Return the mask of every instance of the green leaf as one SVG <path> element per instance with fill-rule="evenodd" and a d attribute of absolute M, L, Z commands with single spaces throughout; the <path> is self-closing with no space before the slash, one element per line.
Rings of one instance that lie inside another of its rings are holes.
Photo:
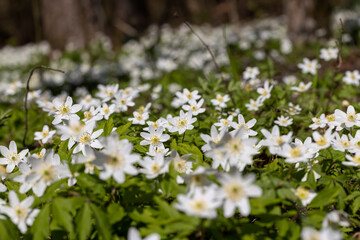
<path fill-rule="evenodd" d="M 353 215 L 354 214 L 356 214 L 360 207 L 360 197 L 358 197 L 353 201 L 352 206 Z"/>
<path fill-rule="evenodd" d="M 122 208 L 119 204 L 113 203 L 112 203 L 108 206 L 107 211 L 108 217 L 110 224 L 113 224 L 122 220 L 126 215 L 126 214 L 123 207 Z"/>
<path fill-rule="evenodd" d="M 176 139 L 173 139 L 170 144 L 170 150 L 174 149 L 177 150 L 177 144 Z"/>
<path fill-rule="evenodd" d="M 0 220 L 0 235 L 1 239 L 6 239 L 4 240 L 13 239 L 21 239 L 19 235 L 19 231 L 15 225 L 9 220 Z"/>
<path fill-rule="evenodd" d="M 203 162 L 203 155 L 199 148 L 194 145 L 189 145 L 184 143 L 180 143 L 179 145 L 178 143 L 178 149 L 180 153 L 184 155 L 185 154 L 192 154 L 191 158 L 196 161 L 197 164 L 201 165 Z"/>
<path fill-rule="evenodd" d="M 73 215 L 75 215 L 76 210 L 82 206 L 84 202 L 83 198 L 72 197 L 74 198 L 56 198 L 53 202 L 52 206 L 52 210 L 54 218 L 58 224 L 59 226 L 63 227 L 66 231 L 72 235 L 74 232 L 73 219 Z"/>
<path fill-rule="evenodd" d="M 281 188 L 277 190 L 277 193 L 280 198 L 284 199 L 288 199 L 296 202 L 297 198 L 295 195 L 290 189 L 286 188 Z"/>
<path fill-rule="evenodd" d="M 125 134 L 132 124 L 132 122 L 129 122 L 124 125 L 118 127 L 116 131 L 117 131 L 117 132 L 120 136 Z"/>
<path fill-rule="evenodd" d="M 33 238 L 38 240 L 39 239 L 48 239 L 48 238 L 50 234 L 50 203 L 49 203 L 45 205 L 44 205 L 36 218 L 32 226 L 31 231 L 33 234 Z"/>
<path fill-rule="evenodd" d="M 107 216 L 104 211 L 95 205 L 94 204 L 90 204 L 90 207 L 94 215 L 96 223 L 96 227 L 102 239 L 103 240 L 111 240 L 112 238 L 111 230 L 109 220 Z"/>
<path fill-rule="evenodd" d="M 59 147 L 58 152 L 59 155 L 61 160 L 65 160 L 69 161 L 71 160 L 72 150 L 69 150 L 68 147 L 68 141 L 70 140 L 66 140 L 66 141 L 61 142 Z"/>
<path fill-rule="evenodd" d="M 104 127 L 103 136 L 106 136 L 111 135 L 109 134 L 113 131 L 112 130 L 114 127 L 113 119 L 110 117 L 105 123 Z"/>
<path fill-rule="evenodd" d="M 92 229 L 92 221 L 91 216 L 92 216 L 90 207 L 88 203 L 85 203 L 79 212 L 76 219 L 77 227 L 77 233 L 80 240 L 85 239 L 83 240 L 88 239 Z"/>
<path fill-rule="evenodd" d="M 62 201 L 66 199 L 62 199 L 58 198 L 59 199 L 55 199 L 52 205 L 52 209 L 53 215 L 58 224 L 62 227 L 69 233 L 73 233 L 74 229 L 73 228 L 72 217 L 69 208 L 71 208 L 71 206 L 68 206 L 64 205 L 64 201 Z"/>
<path fill-rule="evenodd" d="M 171 206 L 166 202 L 160 198 L 158 197 L 154 197 L 155 202 L 157 203 L 161 214 L 166 218 L 169 218 L 176 217 L 180 216 L 180 214 L 176 209 Z"/>
<path fill-rule="evenodd" d="M 337 187 L 327 187 L 325 188 L 317 194 L 317 195 L 312 201 L 309 206 L 310 207 L 314 208 L 315 207 L 323 207 L 335 201 L 336 196 L 339 194 L 340 189 Z"/>

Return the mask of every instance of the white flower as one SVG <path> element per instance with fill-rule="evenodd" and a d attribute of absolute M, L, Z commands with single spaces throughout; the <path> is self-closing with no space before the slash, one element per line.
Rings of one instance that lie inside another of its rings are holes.
<path fill-rule="evenodd" d="M 334 224 L 339 225 L 343 227 L 349 227 L 350 225 L 348 218 L 349 218 L 348 214 L 346 212 L 337 210 L 334 210 L 330 212 L 324 217 L 322 224 L 322 227 L 325 228 L 329 226 L 333 226 Z"/>
<path fill-rule="evenodd" d="M 68 145 L 68 149 L 72 148 L 73 146 L 82 134 L 89 130 L 90 130 L 94 129 L 95 125 L 95 121 L 89 121 L 84 124 L 84 123 L 78 120 L 70 120 L 67 125 L 58 125 L 56 126 L 61 136 L 60 140 L 63 141 L 69 139 Z"/>
<path fill-rule="evenodd" d="M 232 126 L 235 130 L 232 131 L 231 134 L 235 134 L 236 131 L 242 127 L 244 127 L 244 134 L 247 136 L 253 136 L 257 135 L 257 132 L 252 130 L 251 128 L 255 125 L 257 121 L 256 119 L 252 119 L 250 120 L 246 123 L 244 118 L 242 114 L 238 114 L 238 122 L 230 122 L 231 128 Z"/>
<path fill-rule="evenodd" d="M 128 110 L 128 107 L 131 107 L 135 105 L 136 104 L 132 101 L 132 97 L 131 96 L 127 96 L 123 90 L 120 90 L 120 91 L 114 94 L 115 99 L 112 100 L 112 102 L 115 106 L 115 111 L 118 112 L 124 112 Z"/>
<path fill-rule="evenodd" d="M 191 130 L 195 127 L 192 124 L 197 120 L 196 118 L 192 118 L 192 116 L 191 112 L 187 112 L 186 115 L 181 109 L 180 112 L 180 116 L 175 117 L 169 120 L 172 125 L 172 127 L 168 130 L 171 132 L 179 132 L 177 133 L 182 134 L 187 130 Z"/>
<path fill-rule="evenodd" d="M 160 147 L 154 147 L 150 145 L 149 150 L 150 151 L 146 153 L 147 155 L 152 156 L 154 157 L 158 155 L 167 156 L 169 151 L 169 149 L 164 147 L 158 146 Z"/>
<path fill-rule="evenodd" d="M 136 111 L 134 111 L 133 114 L 134 117 L 133 118 L 129 118 L 128 120 L 133 122 L 131 123 L 134 124 L 145 125 L 145 121 L 149 118 L 149 114 L 147 112 L 141 113 L 140 113 Z"/>
<path fill-rule="evenodd" d="M 95 122 L 102 119 L 104 115 L 100 114 L 100 107 L 95 108 L 94 106 L 91 106 L 89 110 L 88 108 L 88 111 L 85 111 L 84 114 L 84 119 L 82 121 L 86 122 L 91 121 L 95 121 Z"/>
<path fill-rule="evenodd" d="M 105 85 L 100 84 L 99 86 L 98 84 L 99 92 L 96 93 L 96 96 L 100 98 L 104 102 L 105 102 L 109 101 L 118 90 L 119 86 L 118 84 L 103 86 Z"/>
<path fill-rule="evenodd" d="M 245 105 L 249 111 L 257 111 L 259 108 L 260 107 L 263 105 L 263 101 L 260 97 L 255 100 L 251 99 L 250 98 L 250 103 L 246 104 Z"/>
<path fill-rule="evenodd" d="M 112 103 L 109 107 L 105 102 L 100 109 L 100 114 L 103 115 L 104 119 L 108 120 L 110 115 L 115 112 L 115 110 L 116 106 L 113 104 Z"/>
<path fill-rule="evenodd" d="M 320 59 L 322 59 L 326 61 L 329 61 L 333 59 L 336 59 L 338 55 L 338 48 L 326 48 L 328 49 L 323 48 L 321 49 L 320 50 Z"/>
<path fill-rule="evenodd" d="M 159 234 L 155 233 L 153 233 L 142 239 L 137 229 L 133 227 L 130 227 L 128 231 L 127 240 L 160 240 L 161 238 Z"/>
<path fill-rule="evenodd" d="M 271 91 L 273 87 L 273 85 L 270 86 L 269 83 L 269 81 L 265 81 L 264 87 L 263 88 L 259 88 L 257 89 L 257 93 L 258 93 L 262 96 L 258 97 L 263 101 L 270 98 L 271 96 Z"/>
<path fill-rule="evenodd" d="M 224 129 L 219 133 L 216 128 L 215 125 L 212 125 L 211 130 L 211 135 L 204 134 L 200 134 L 200 136 L 206 144 L 201 147 L 201 150 L 205 152 L 210 150 L 211 148 L 210 142 L 214 142 L 214 143 L 218 144 L 223 136 L 226 130 L 227 129 Z"/>
<path fill-rule="evenodd" d="M 290 76 L 286 76 L 283 78 L 283 82 L 288 85 L 295 85 L 295 84 L 297 80 L 296 76 L 292 75 L 288 75 Z"/>
<path fill-rule="evenodd" d="M 248 216 L 250 213 L 250 208 L 249 197 L 258 197 L 262 195 L 262 189 L 253 183 L 255 179 L 255 175 L 249 174 L 245 176 L 241 176 L 241 174 L 237 172 L 237 173 L 231 175 L 225 173 L 221 174 L 219 181 L 221 185 L 220 195 L 224 198 L 223 208 L 223 212 L 224 216 L 228 218 L 233 216 L 236 210 L 239 209 L 240 213 L 244 216 Z"/>
<path fill-rule="evenodd" d="M 357 86 L 359 86 L 360 74 L 358 70 L 353 70 L 355 71 L 347 71 L 346 70 L 345 75 L 342 79 L 345 83 Z"/>
<path fill-rule="evenodd" d="M 289 114 L 293 116 L 294 115 L 296 115 L 300 113 L 301 109 L 302 108 L 298 105 L 294 105 L 294 104 L 290 102 L 289 104 L 289 108 L 284 110 Z"/>
<path fill-rule="evenodd" d="M 42 131 L 40 132 L 34 132 L 35 136 L 34 140 L 38 140 L 42 142 L 44 144 L 48 142 L 53 136 L 56 132 L 55 130 L 49 131 L 49 127 L 46 125 L 44 125 Z"/>
<path fill-rule="evenodd" d="M 332 140 L 331 144 L 333 149 L 336 150 L 344 152 L 350 148 L 351 148 L 351 143 L 347 135 L 345 135 L 345 134 L 340 137 L 338 133 L 336 131 L 335 136 L 336 137 Z"/>
<path fill-rule="evenodd" d="M 163 147 L 163 142 L 165 142 L 169 140 L 170 136 L 167 134 L 163 134 L 164 128 L 162 127 L 160 127 L 156 130 L 151 124 L 149 127 L 149 133 L 143 132 L 140 133 L 140 136 L 144 138 L 146 140 L 142 140 L 140 143 L 140 145 L 150 145 L 154 147 Z"/>
<path fill-rule="evenodd" d="M 230 98 L 227 94 L 223 96 L 224 95 L 218 94 L 217 94 L 215 99 L 211 99 L 211 103 L 215 106 L 219 106 L 220 108 L 224 108 L 228 105 L 225 104 L 230 100 Z"/>
<path fill-rule="evenodd" d="M 341 125 L 341 126 L 337 128 L 337 130 L 341 130 L 343 125 L 345 125 L 346 128 L 352 128 L 354 125 L 360 127 L 360 113 L 356 113 L 354 107 L 351 105 L 349 105 L 346 113 L 338 109 L 336 109 L 334 113 L 336 121 Z"/>
<path fill-rule="evenodd" d="M 335 120 L 337 119 L 336 118 L 334 114 L 330 114 L 326 115 L 324 119 L 322 119 L 320 120 L 329 126 L 329 128 L 334 128 L 335 126 L 338 130 L 338 128 L 342 129 L 342 127 L 341 127 L 339 122 Z"/>
<path fill-rule="evenodd" d="M 248 79 L 252 79 L 256 78 L 256 76 L 260 73 L 258 68 L 256 67 L 246 67 L 245 71 L 243 73 L 243 77 L 246 81 Z"/>
<path fill-rule="evenodd" d="M 14 169 L 20 162 L 25 162 L 26 160 L 25 155 L 30 151 L 27 149 L 25 149 L 18 153 L 16 143 L 13 141 L 11 141 L 9 147 L 10 148 L 8 148 L 4 146 L 0 146 L 0 151 L 4 158 L 0 158 L 0 165 L 7 165 L 6 167 L 6 171 L 9 173 L 11 173 Z"/>
<path fill-rule="evenodd" d="M 196 102 L 196 100 L 191 100 L 187 103 L 190 105 L 183 105 L 182 108 L 186 111 L 190 111 L 194 117 L 201 113 L 205 112 L 205 108 L 201 108 L 204 102 L 204 99 L 200 99 L 199 102 Z"/>
<path fill-rule="evenodd" d="M 34 197 L 30 196 L 24 199 L 24 200 L 20 202 L 18 197 L 17 194 L 13 191 L 9 191 L 9 202 L 10 206 L 2 206 L 1 208 L 1 212 L 9 216 L 9 217 L 13 223 L 17 225 L 17 226 L 21 232 L 21 233 L 25 233 L 27 230 L 27 226 L 31 226 L 33 223 L 35 218 L 41 210 L 37 209 L 32 209 L 30 208 L 34 201 Z"/>
<path fill-rule="evenodd" d="M 312 118 L 313 124 L 312 123 L 309 127 L 314 130 L 320 127 L 320 128 L 324 128 L 326 125 L 325 118 L 325 114 L 321 114 L 320 117 L 317 118 L 317 117 Z"/>
<path fill-rule="evenodd" d="M 309 227 L 305 227 L 301 232 L 301 239 L 304 240 L 340 240 L 342 239 L 342 235 L 341 232 L 335 230 L 329 227 L 327 227 L 323 228 L 319 231 L 313 228 Z"/>
<path fill-rule="evenodd" d="M 293 189 L 292 191 L 294 192 L 296 196 L 298 196 L 301 201 L 303 205 L 303 206 L 307 206 L 313 199 L 317 194 L 303 187 L 299 187 L 295 190 Z"/>
<path fill-rule="evenodd" d="M 192 100 L 197 100 L 201 98 L 202 97 L 198 94 L 198 90 L 190 91 L 186 88 L 185 88 L 181 94 L 181 92 L 177 92 L 175 93 L 179 100 L 180 105 L 182 105 Z"/>
<path fill-rule="evenodd" d="M 320 65 L 319 65 L 317 60 L 316 59 L 312 60 L 307 59 L 309 58 L 304 58 L 303 61 L 303 63 L 299 63 L 298 66 L 302 71 L 302 73 L 306 74 L 307 73 L 311 73 L 309 74 L 315 75 L 317 71 L 318 68 L 320 68 Z"/>
<path fill-rule="evenodd" d="M 78 145 L 74 148 L 73 153 L 77 153 L 81 151 L 85 157 L 87 155 L 86 148 L 86 146 L 89 146 L 93 148 L 100 149 L 102 148 L 102 144 L 96 139 L 103 133 L 103 129 L 100 129 L 94 132 L 93 133 L 93 129 L 87 129 L 87 126 L 85 126 L 84 133 L 79 136 L 76 140 L 78 143 Z"/>
<path fill-rule="evenodd" d="M 290 132 L 286 135 L 280 135 L 280 131 L 278 126 L 276 125 L 274 126 L 273 126 L 271 134 L 268 130 L 264 129 L 261 130 L 262 134 L 267 138 L 265 139 L 260 141 L 259 144 L 259 145 L 264 146 L 268 146 L 271 154 L 278 154 L 281 150 L 285 143 L 289 143 L 291 139 L 292 135 L 292 132 Z"/>
<path fill-rule="evenodd" d="M 244 126 L 238 130 L 232 135 L 225 133 L 219 144 L 216 147 L 216 149 L 222 152 L 224 160 L 229 162 L 230 165 L 237 167 L 241 171 L 248 165 L 252 164 L 252 155 L 256 154 L 258 150 L 254 147 L 257 142 L 257 138 L 249 138 L 245 133 Z"/>
<path fill-rule="evenodd" d="M 182 156 L 180 156 L 176 150 L 172 150 L 171 155 L 171 159 L 173 162 L 174 169 L 179 173 L 182 174 L 188 174 L 192 172 L 192 162 L 187 160 L 191 157 L 191 154 L 187 154 Z"/>
<path fill-rule="evenodd" d="M 139 164 L 139 165 L 143 168 L 138 171 L 145 174 L 147 178 L 152 179 L 157 177 L 159 175 L 168 172 L 169 168 L 169 161 L 165 161 L 164 156 L 162 155 L 157 155 L 153 158 L 152 158 L 146 156 L 142 162 L 140 159 Z"/>
<path fill-rule="evenodd" d="M 296 86 L 291 87 L 291 91 L 292 90 L 299 92 L 304 92 L 308 90 L 308 88 L 309 90 L 312 84 L 312 82 L 310 82 L 306 84 L 304 82 L 300 82 L 299 84 L 300 85 L 296 87 Z"/>
<path fill-rule="evenodd" d="M 69 170 L 68 166 L 64 163 L 60 163 L 60 158 L 58 154 L 54 154 L 54 150 L 52 149 L 48 151 L 43 159 L 40 159 L 32 157 L 29 158 L 29 162 L 32 168 L 32 172 L 27 175 L 27 173 L 24 174 L 28 176 L 26 176 L 25 181 L 32 184 L 30 184 L 35 195 L 38 196 L 42 196 L 46 189 L 46 187 L 62 178 L 66 178 L 69 174 Z"/>
<path fill-rule="evenodd" d="M 285 158 L 285 162 L 289 163 L 308 162 L 314 155 L 313 151 L 309 149 L 309 146 L 302 143 L 300 140 L 296 139 L 295 143 L 290 145 L 287 142 L 277 154 Z"/>
<path fill-rule="evenodd" d="M 233 121 L 233 115 L 232 115 L 228 116 L 228 117 L 224 119 L 220 119 L 220 121 L 214 124 L 217 127 L 219 127 L 219 130 L 222 131 L 224 129 L 226 129 L 232 125 Z"/>
<path fill-rule="evenodd" d="M 281 117 L 276 118 L 278 119 L 273 122 L 277 124 L 280 126 L 286 127 L 292 125 L 293 121 L 294 120 L 290 118 L 289 120 L 289 117 L 279 116 Z"/>
<path fill-rule="evenodd" d="M 126 139 L 120 140 L 117 134 L 113 134 L 100 140 L 104 148 L 101 152 L 95 152 L 97 157 L 94 161 L 94 164 L 98 165 L 101 169 L 99 177 L 104 180 L 113 177 L 117 183 L 125 183 L 125 173 L 130 175 L 134 175 L 138 174 L 138 170 L 132 165 L 140 160 L 140 156 L 136 154 L 132 154 L 133 144 Z"/>
<path fill-rule="evenodd" d="M 174 204 L 175 208 L 186 213 L 188 215 L 204 218 L 212 219 L 217 217 L 216 209 L 221 205 L 221 199 L 219 199 L 216 189 L 214 187 L 210 187 L 205 189 L 196 188 L 192 194 L 183 195 L 182 193 L 177 196 L 178 203 Z"/>
<path fill-rule="evenodd" d="M 349 166 L 353 166 L 358 167 L 360 164 L 360 152 L 356 152 L 354 156 L 350 155 L 348 155 L 347 153 L 346 158 L 348 161 L 343 161 L 342 164 Z"/>
<path fill-rule="evenodd" d="M 314 147 L 320 150 L 320 149 L 324 149 L 329 147 L 333 138 L 334 138 L 334 134 L 332 134 L 332 129 L 328 129 L 325 133 L 326 134 L 322 135 L 316 131 L 312 133 L 313 138 L 315 142 Z"/>
<path fill-rule="evenodd" d="M 52 123 L 52 124 L 56 125 L 60 123 L 64 120 L 79 120 L 80 118 L 76 113 L 81 110 L 82 106 L 79 104 L 74 104 L 73 106 L 73 101 L 71 97 L 69 95 L 66 99 L 65 103 L 64 104 L 60 99 L 56 98 L 53 100 L 53 104 L 56 109 L 55 114 L 54 112 L 55 118 Z"/>
<path fill-rule="evenodd" d="M 82 105 L 84 110 L 87 110 L 91 108 L 92 107 L 96 107 L 100 105 L 101 103 L 102 102 L 98 99 L 94 98 L 89 94 L 88 94 L 85 96 L 81 97 L 80 103 L 78 104 Z"/>

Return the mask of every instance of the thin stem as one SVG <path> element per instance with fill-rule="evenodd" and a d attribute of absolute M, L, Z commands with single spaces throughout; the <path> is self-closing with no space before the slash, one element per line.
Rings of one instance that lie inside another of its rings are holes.
<path fill-rule="evenodd" d="M 184 137 L 185 139 L 186 130 L 183 134 L 182 140 L 182 144 L 184 141 Z"/>
<path fill-rule="evenodd" d="M 40 69 L 56 71 L 58 72 L 65 73 L 64 71 L 48 67 L 44 66 L 37 66 L 33 68 L 32 68 L 30 72 L 29 76 L 27 80 L 26 87 L 25 99 L 24 103 L 25 115 L 25 128 L 23 140 L 23 145 L 25 148 L 26 144 L 26 137 L 28 129 L 28 106 L 27 108 L 28 93 L 30 90 L 30 86 L 29 86 L 31 78 L 35 70 Z"/>
<path fill-rule="evenodd" d="M 234 106 L 235 107 L 236 107 L 235 103 L 233 99 L 232 92 L 229 91 L 228 86 L 228 82 L 227 82 L 222 74 L 222 73 L 221 69 L 216 61 L 215 55 L 213 53 L 209 46 L 205 42 L 195 31 L 192 27 L 191 24 L 185 21 L 184 23 L 190 30 L 200 41 L 205 47 L 210 54 L 213 62 L 218 73 L 219 74 L 222 81 L 228 94 L 230 95 L 230 98 Z"/>

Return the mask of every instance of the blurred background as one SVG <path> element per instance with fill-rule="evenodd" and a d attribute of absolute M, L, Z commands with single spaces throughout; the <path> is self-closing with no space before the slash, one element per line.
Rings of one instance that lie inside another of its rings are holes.
<path fill-rule="evenodd" d="M 272 17 L 280 17 L 285 23 L 288 35 L 292 42 L 299 44 L 307 41 L 309 35 L 326 36 L 331 35 L 334 24 L 339 25 L 339 18 L 343 19 L 347 32 L 353 35 L 355 43 L 358 38 L 360 22 L 359 13 L 360 0 L 211 0 L 0 0 L 0 47 L 7 45 L 21 45 L 32 42 L 48 41 L 53 49 L 63 49 L 70 44 L 74 47 L 85 47 L 97 34 L 102 33 L 110 38 L 113 46 L 117 47 L 129 39 L 139 37 L 152 24 L 158 25 L 169 24 L 175 27 L 186 21 L 195 25 L 206 24 L 217 26 L 224 24 L 230 24 L 241 28 L 255 20 Z"/>

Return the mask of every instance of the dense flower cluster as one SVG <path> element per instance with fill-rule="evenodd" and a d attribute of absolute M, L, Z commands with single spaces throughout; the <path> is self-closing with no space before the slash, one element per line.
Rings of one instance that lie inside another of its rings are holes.
<path fill-rule="evenodd" d="M 292 51 L 291 42 L 285 38 L 279 40 L 280 48 L 269 53 L 260 50 L 275 33 L 283 34 L 282 27 L 260 32 L 260 40 L 256 41 L 258 31 L 246 28 L 239 33 L 234 29 L 226 34 L 227 43 L 219 29 L 195 28 L 195 32 L 209 33 L 206 38 L 225 74 L 221 77 L 211 73 L 214 69 L 211 57 L 195 36 L 184 25 L 175 31 L 165 26 L 160 30 L 160 38 L 152 31 L 138 41 L 131 41 L 124 45 L 124 52 L 117 57 L 122 76 L 126 75 L 129 82 L 123 81 L 98 82 L 89 89 L 82 87 L 72 89 L 73 95 L 63 92 L 56 94 L 40 89 L 29 92 L 29 108 L 35 119 L 39 113 L 47 117 L 33 126 L 33 144 L 19 149 L 20 143 L 10 139 L 0 147 L 1 199 L 8 199 L 0 202 L 0 216 L 13 222 L 23 234 L 30 234 L 27 228 L 32 226 L 31 232 L 48 237 L 49 233 L 36 230 L 43 221 L 52 221 L 49 231 L 66 230 L 70 236 L 75 236 L 74 226 L 69 223 L 73 217 L 86 233 L 76 232 L 83 240 L 90 235 L 91 229 L 84 227 L 87 223 L 102 227 L 99 234 L 105 239 L 111 239 L 111 231 L 126 233 L 129 239 L 149 239 L 172 238 L 185 229 L 185 237 L 202 235 L 206 224 L 220 224 L 224 231 L 235 232 L 248 238 L 263 237 L 266 231 L 274 237 L 287 234 L 293 228 L 297 238 L 308 239 L 342 239 L 344 234 L 353 231 L 358 220 L 354 217 L 359 209 L 358 178 L 356 170 L 360 165 L 360 116 L 358 103 L 345 101 L 346 112 L 339 104 L 334 107 L 323 106 L 316 108 L 315 96 L 324 104 L 325 95 L 318 86 L 327 87 L 326 83 L 320 81 L 325 62 L 336 60 L 340 49 L 331 47 L 320 49 L 319 60 L 304 58 L 296 66 L 302 71 L 275 81 L 271 59 L 281 59 Z M 252 58 L 261 62 L 239 67 L 240 72 L 226 72 L 232 63 L 227 50 L 228 45 L 240 51 L 253 51 Z M 342 86 L 359 85 L 360 75 L 357 69 L 332 76 L 335 83 Z M 204 72 L 205 76 L 195 83 L 175 82 L 176 72 L 183 68 Z M 16 81 L 3 90 L 9 98 L 24 89 L 24 84 Z M 90 71 L 85 61 L 78 71 L 80 76 L 90 72 L 95 75 L 103 70 L 96 63 Z M 151 67 L 144 52 L 153 46 L 157 57 Z M 64 83 L 66 77 L 50 74 L 44 77 L 55 84 Z M 245 227 L 238 231 L 221 225 L 221 221 Z M 114 227 L 107 236 L 103 224 Z M 255 230 L 248 235 L 245 228 L 252 225 Z M 352 208 L 346 208 L 345 203 L 352 202 Z M 117 225 L 124 218 L 123 225 Z M 340 98 L 332 98 L 333 103 Z M 70 62 L 68 68 L 75 66 Z"/>

